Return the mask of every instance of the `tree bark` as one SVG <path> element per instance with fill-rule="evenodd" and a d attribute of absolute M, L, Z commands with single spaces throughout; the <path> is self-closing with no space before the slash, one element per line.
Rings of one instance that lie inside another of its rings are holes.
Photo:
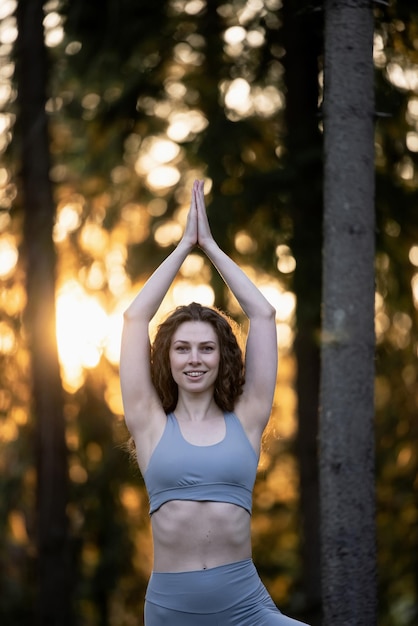
<path fill-rule="evenodd" d="M 325 4 L 324 179 L 323 326 L 321 353 L 320 479 L 321 503 L 322 567 L 324 626 L 373 626 L 376 622 L 376 558 L 375 535 L 374 444 L 374 244 L 375 225 L 374 204 L 374 160 L 373 19 L 372 2 L 367 0 L 327 0 Z"/>
<path fill-rule="evenodd" d="M 67 499 L 67 467 L 62 389 L 55 333 L 55 252 L 52 236 L 55 210 L 49 174 L 49 143 L 46 110 L 47 61 L 44 43 L 42 0 L 19 0 L 17 9 L 18 39 L 16 48 L 19 110 L 18 124 L 21 146 L 21 183 L 25 217 L 24 234 L 27 274 L 27 306 L 25 317 L 31 354 L 33 406 L 36 423 L 37 503 L 37 567 L 38 583 L 36 622 L 43 626 L 63 626 L 70 623 L 68 540 L 66 509 Z"/>

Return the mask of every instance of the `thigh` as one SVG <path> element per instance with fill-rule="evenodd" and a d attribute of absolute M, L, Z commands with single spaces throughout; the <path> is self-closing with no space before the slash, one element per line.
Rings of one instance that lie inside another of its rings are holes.
<path fill-rule="evenodd" d="M 213 615 L 203 614 L 189 613 L 166 608 L 150 602 L 146 601 L 144 609 L 144 622 L 145 626 L 218 626 L 218 623 Z"/>
<path fill-rule="evenodd" d="M 278 611 L 262 611 L 259 617 L 259 621 L 251 623 L 251 626 L 309 626 L 304 623 L 294 619 L 290 618 Z"/>
<path fill-rule="evenodd" d="M 310 626 L 286 616 L 279 610 L 273 601 L 267 590 L 260 580 L 254 592 L 251 596 L 244 599 L 241 604 L 231 608 L 223 614 L 220 624 L 223 626 L 229 625 L 234 626 Z"/>
<path fill-rule="evenodd" d="M 288 617 L 280 612 L 276 607 L 272 608 L 258 607 L 258 609 L 253 612 L 243 612 L 239 615 L 235 615 L 224 623 L 230 625 L 232 626 L 310 626 L 304 623 Z M 223 621 L 219 622 L 223 625 Z"/>

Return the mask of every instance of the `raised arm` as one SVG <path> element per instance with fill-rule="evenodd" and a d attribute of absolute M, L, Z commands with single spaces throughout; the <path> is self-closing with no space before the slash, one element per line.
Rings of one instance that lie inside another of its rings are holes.
<path fill-rule="evenodd" d="M 149 324 L 159 307 L 183 262 L 193 248 L 197 243 L 197 212 L 195 202 L 195 195 L 193 195 L 190 209 L 183 237 L 175 249 L 155 271 L 138 294 L 124 314 L 124 322 L 122 336 L 120 362 L 120 377 L 126 424 L 133 435 L 137 429 L 143 429 L 149 425 L 150 414 L 154 409 L 158 410 L 160 403 L 151 380 L 150 365 L 150 355 Z"/>
<path fill-rule="evenodd" d="M 240 416 L 249 430 L 256 428 L 261 432 L 264 428 L 270 415 L 276 382 L 277 366 L 277 342 L 275 316 L 275 309 L 266 299 L 254 284 L 232 259 L 221 250 L 213 238 L 207 217 L 204 199 L 203 182 L 199 182 L 194 188 L 195 201 L 197 209 L 197 226 L 198 244 L 214 265 L 240 304 L 250 323 L 246 346 L 245 362 L 246 368 L 246 381 L 243 394 L 238 401 Z"/>

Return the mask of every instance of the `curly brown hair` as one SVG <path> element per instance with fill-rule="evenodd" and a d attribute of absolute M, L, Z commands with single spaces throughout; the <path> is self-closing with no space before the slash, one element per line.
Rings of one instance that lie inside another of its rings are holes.
<path fill-rule="evenodd" d="M 232 411 L 237 397 L 241 394 L 245 380 L 243 355 L 236 336 L 233 330 L 233 321 L 224 313 L 214 308 L 203 306 L 195 301 L 190 304 L 177 307 L 159 326 L 151 347 L 151 372 L 152 380 L 166 413 L 172 412 L 176 406 L 178 398 L 178 387 L 172 376 L 169 358 L 169 352 L 173 334 L 182 323 L 190 321 L 198 321 L 210 323 L 217 335 L 219 343 L 220 355 L 219 371 L 214 390 L 214 398 L 217 405 L 224 411 Z"/>

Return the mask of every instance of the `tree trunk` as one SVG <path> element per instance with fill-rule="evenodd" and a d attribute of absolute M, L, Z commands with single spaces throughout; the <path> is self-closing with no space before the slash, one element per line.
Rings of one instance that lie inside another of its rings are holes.
<path fill-rule="evenodd" d="M 67 466 L 62 391 L 55 333 L 55 254 L 52 236 L 54 217 L 54 205 L 49 174 L 49 146 L 46 111 L 47 60 L 43 36 L 43 0 L 19 0 L 17 9 L 18 39 L 16 47 L 19 109 L 18 130 L 20 134 L 22 171 L 22 190 L 25 216 L 24 239 L 27 269 L 27 307 L 25 315 L 32 361 L 33 405 L 36 422 L 37 490 L 37 518 L 38 600 L 36 622 L 43 626 L 63 626 L 70 623 L 68 565 L 68 540 L 66 510 L 67 498 Z"/>
<path fill-rule="evenodd" d="M 373 626 L 376 622 L 376 557 L 375 534 L 374 445 L 374 235 L 375 227 L 374 204 L 374 166 L 373 21 L 372 2 L 367 0 L 327 0 L 325 4 L 324 179 L 323 328 L 322 343 L 320 441 L 320 469 L 323 597 L 324 609 L 324 626 Z"/>
<path fill-rule="evenodd" d="M 293 183 L 289 202 L 294 231 L 292 249 L 297 262 L 293 285 L 297 299 L 296 318 L 296 337 L 294 347 L 297 364 L 296 388 L 298 401 L 298 431 L 296 441 L 296 449 L 300 474 L 300 504 L 302 536 L 302 591 L 304 595 L 304 611 L 297 616 L 315 626 L 321 623 L 320 547 L 319 534 L 319 475 L 317 446 L 318 424 L 320 352 L 319 343 L 321 292 L 322 236 L 322 139 L 318 126 L 318 91 L 319 57 L 322 50 L 320 14 L 302 10 L 285 1 L 282 11 L 286 54 L 284 58 L 286 87 L 287 155 L 287 165 L 293 176 Z"/>

